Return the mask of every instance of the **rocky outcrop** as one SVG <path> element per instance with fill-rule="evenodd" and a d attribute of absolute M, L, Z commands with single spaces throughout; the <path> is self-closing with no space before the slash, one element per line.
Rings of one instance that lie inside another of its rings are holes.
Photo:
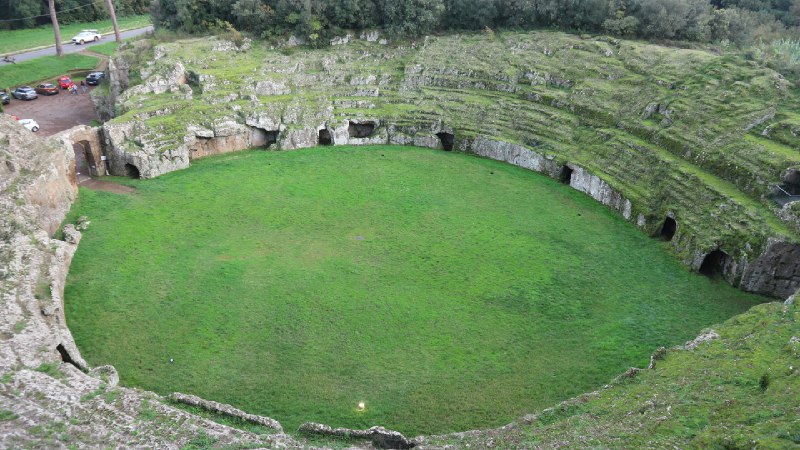
<path fill-rule="evenodd" d="M 172 393 L 169 398 L 173 401 L 201 408 L 205 410 L 226 416 L 239 419 L 243 421 L 273 429 L 278 432 L 283 431 L 281 424 L 277 421 L 271 418 L 247 413 L 230 405 L 206 400 L 196 396 L 179 393 Z"/>
<path fill-rule="evenodd" d="M 81 237 L 80 230 L 89 225 L 86 219 L 79 220 L 78 226 L 67 224 L 63 231 L 64 241 L 52 237 L 76 197 L 73 153 L 68 132 L 45 141 L 21 127 L 6 115 L 0 115 L 0 221 L 0 413 L 0 448 L 64 448 L 73 443 L 85 448 L 121 447 L 179 449 L 199 441 L 211 441 L 221 445 L 274 448 L 299 448 L 298 444 L 284 434 L 258 435 L 224 426 L 170 406 L 155 394 L 117 386 L 119 378 L 114 367 L 106 366 L 90 369 L 74 342 L 65 320 L 63 308 L 63 291 L 68 268 Z M 90 130 L 78 128 L 76 135 Z"/>
<path fill-rule="evenodd" d="M 788 297 L 800 289 L 800 244 L 779 242 L 771 242 L 766 251 L 744 271 L 740 287 L 747 291 L 767 295 Z"/>
<path fill-rule="evenodd" d="M 300 426 L 298 433 L 309 435 L 330 436 L 341 437 L 351 439 L 363 439 L 371 441 L 376 447 L 386 449 L 409 449 L 415 447 L 416 443 L 404 437 L 401 433 L 378 426 L 370 428 L 366 430 L 356 430 L 344 428 L 338 428 L 334 429 L 327 425 L 310 422 L 306 422 Z"/>

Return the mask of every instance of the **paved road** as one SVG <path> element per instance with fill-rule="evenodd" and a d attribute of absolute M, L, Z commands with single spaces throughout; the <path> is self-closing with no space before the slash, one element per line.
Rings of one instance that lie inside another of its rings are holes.
<path fill-rule="evenodd" d="M 43 49 L 17 54 L 12 57 L 16 62 L 21 62 L 45 56 L 56 55 L 55 44 L 53 46 Z M 114 37 L 113 33 L 102 37 L 100 41 L 96 43 L 88 43 L 84 45 L 63 44 L 63 49 L 65 54 L 78 52 L 86 48 L 90 48 L 94 45 L 113 41 Z M 138 36 L 153 30 L 152 26 L 121 32 L 122 39 Z M 0 60 L 0 65 L 11 64 Z M 61 36 L 70 39 L 73 36 Z"/>

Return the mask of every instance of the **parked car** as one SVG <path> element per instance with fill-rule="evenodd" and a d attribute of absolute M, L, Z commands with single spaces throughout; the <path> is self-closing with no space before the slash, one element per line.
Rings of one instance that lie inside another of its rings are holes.
<path fill-rule="evenodd" d="M 20 119 L 18 122 L 22 125 L 29 130 L 33 132 L 37 132 L 40 128 L 38 123 L 35 120 L 31 119 Z"/>
<path fill-rule="evenodd" d="M 72 38 L 73 44 L 84 44 L 85 42 L 98 41 L 101 39 L 101 35 L 99 34 L 97 30 L 82 30 L 79 34 Z"/>
<path fill-rule="evenodd" d="M 102 80 L 105 76 L 105 72 L 92 72 L 86 76 L 86 83 L 89 85 L 98 85 Z"/>
<path fill-rule="evenodd" d="M 3 105 L 11 103 L 10 102 L 10 96 L 4 91 L 2 92 L 0 92 L 0 98 L 2 99 L 2 103 Z"/>
<path fill-rule="evenodd" d="M 32 100 L 38 98 L 38 96 L 34 89 L 29 86 L 23 86 L 19 87 L 12 92 L 13 97 L 17 99 Z"/>
<path fill-rule="evenodd" d="M 67 76 L 65 75 L 60 77 L 59 77 L 57 81 L 59 85 L 62 89 L 68 89 L 74 85 L 73 81 Z"/>
<path fill-rule="evenodd" d="M 52 84 L 48 83 L 38 85 L 35 89 L 36 93 L 46 95 L 55 95 L 59 93 L 58 87 Z"/>

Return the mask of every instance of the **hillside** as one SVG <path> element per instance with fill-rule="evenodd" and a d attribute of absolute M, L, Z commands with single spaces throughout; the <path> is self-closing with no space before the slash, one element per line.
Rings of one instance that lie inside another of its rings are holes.
<path fill-rule="evenodd" d="M 186 167 L 192 158 L 253 146 L 289 149 L 328 143 L 395 143 L 451 148 L 507 161 L 558 177 L 580 176 L 572 185 L 613 208 L 649 234 L 658 234 L 668 216 L 678 223 L 672 247 L 683 262 L 697 271 L 714 249 L 723 252 L 719 269 L 732 284 L 784 299 L 800 285 L 794 266 L 782 268 L 772 280 L 757 279 L 766 259 L 786 261 L 800 254 L 795 245 L 800 224 L 796 208 L 780 206 L 768 199 L 777 183 L 794 190 L 800 162 L 796 90 L 777 73 L 734 55 L 718 55 L 707 51 L 674 49 L 630 41 L 548 32 L 450 35 L 390 46 L 375 33 L 342 38 L 332 48 L 321 50 L 275 49 L 248 41 L 240 48 L 229 42 L 206 38 L 158 45 L 140 43 L 119 55 L 114 67 L 121 68 L 117 88 L 133 84 L 116 105 L 119 116 L 106 126 L 114 150 L 110 166 L 120 176 L 133 166 L 143 178 Z M 123 70 L 141 61 L 142 70 Z"/>

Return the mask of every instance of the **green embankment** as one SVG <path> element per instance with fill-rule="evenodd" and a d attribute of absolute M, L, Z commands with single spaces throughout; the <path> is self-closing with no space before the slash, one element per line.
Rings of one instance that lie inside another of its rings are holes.
<path fill-rule="evenodd" d="M 253 151 L 196 161 L 192 168 L 150 180 L 128 181 L 139 193 L 126 196 L 83 190 L 70 216 L 88 215 L 92 221 L 72 262 L 64 299 L 68 322 L 82 354 L 93 365 L 112 364 L 118 368 L 123 384 L 143 387 L 160 393 L 187 392 L 276 418 L 291 432 L 304 420 L 358 428 L 380 424 L 412 435 L 496 426 L 604 384 L 630 366 L 646 366 L 652 349 L 684 343 L 704 328 L 742 312 L 763 299 L 737 291 L 726 284 L 691 273 L 664 250 L 668 244 L 651 239 L 594 200 L 548 178 L 507 164 L 459 154 L 407 147 L 335 147 L 278 153 Z M 366 412 L 356 411 L 358 401 L 366 401 Z"/>
<path fill-rule="evenodd" d="M 800 447 L 800 310 L 795 306 L 786 307 L 779 302 L 758 306 L 713 328 L 721 338 L 699 346 L 693 351 L 669 351 L 663 361 L 657 361 L 655 370 L 645 370 L 633 379 L 621 378 L 609 389 L 581 396 L 530 417 L 528 421 L 503 430 L 494 430 L 457 437 L 452 436 L 428 439 L 428 444 L 453 448 L 502 448 L 506 449 L 549 448 L 754 448 L 787 449 Z"/>
<path fill-rule="evenodd" d="M 35 28 L 14 30 L 3 30 L 0 34 L 0 55 L 38 47 L 54 45 L 53 29 L 51 25 L 46 25 Z M 110 19 L 100 21 L 68 24 L 59 26 L 63 41 L 69 41 L 83 29 L 96 29 L 101 33 L 107 33 L 113 31 Z M 139 28 L 151 25 L 151 19 L 150 15 L 118 17 L 118 26 L 123 30 Z"/>
<path fill-rule="evenodd" d="M 68 54 L 62 57 L 51 56 L 38 58 L 14 64 L 7 64 L 0 67 L 0 88 L 14 88 L 20 85 L 28 83 L 32 85 L 36 81 L 50 79 L 53 81 L 59 76 L 67 73 L 72 70 L 90 70 L 96 67 L 98 61 L 97 57 L 79 54 Z"/>

